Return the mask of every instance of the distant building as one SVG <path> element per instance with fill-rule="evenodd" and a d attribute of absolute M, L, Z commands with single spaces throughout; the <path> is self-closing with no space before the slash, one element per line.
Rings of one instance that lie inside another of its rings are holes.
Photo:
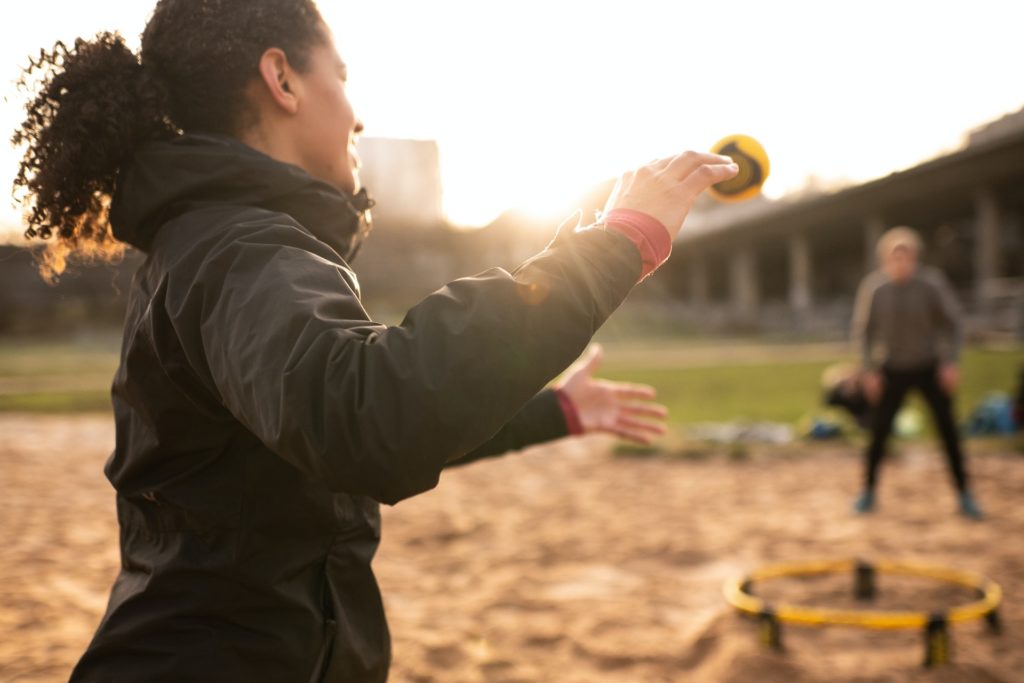
<path fill-rule="evenodd" d="M 675 327 L 713 332 L 731 329 L 838 336 L 848 329 L 854 294 L 863 275 L 874 266 L 874 243 L 886 228 L 903 223 L 919 229 L 926 243 L 926 261 L 945 270 L 969 313 L 970 329 L 977 333 L 1001 332 L 1024 340 L 1024 110 L 971 133 L 962 150 L 858 186 L 775 201 L 760 199 L 735 205 L 719 205 L 705 196 L 698 200 L 668 262 L 629 298 L 627 314 L 652 316 Z M 435 142 L 365 138 L 360 142 L 364 182 L 379 202 L 374 211 L 375 229 L 355 262 L 368 310 L 394 323 L 417 301 L 450 280 L 494 266 L 512 268 L 548 243 L 559 220 L 543 221 L 510 211 L 482 231 L 445 230 L 437 147 Z M 130 249 L 124 264 L 72 268 L 55 288 L 44 285 L 24 241 L 16 235 L 10 246 L 0 245 L 0 336 L 48 334 L 120 323 L 130 276 L 142 257 Z M 613 187 L 610 180 L 577 199 L 583 223 L 591 222 Z"/>
<path fill-rule="evenodd" d="M 969 315 L 970 329 L 977 333 L 1004 332 L 1024 339 L 1024 109 L 971 133 L 962 149 L 889 176 L 827 194 L 771 202 L 762 200 L 694 213 L 676 244 L 676 256 L 657 275 L 673 295 L 686 302 L 685 310 L 697 326 L 732 326 L 763 330 L 836 331 L 846 328 L 858 282 L 875 264 L 875 243 L 886 228 L 903 224 L 919 229 L 926 243 L 925 261 L 941 268 L 954 284 Z"/>
<path fill-rule="evenodd" d="M 445 222 L 442 204 L 442 189 L 438 147 L 436 141 L 382 138 L 362 138 L 357 146 L 363 165 L 359 178 L 378 203 L 372 212 L 376 225 L 383 230 L 410 230 L 435 229 Z"/>

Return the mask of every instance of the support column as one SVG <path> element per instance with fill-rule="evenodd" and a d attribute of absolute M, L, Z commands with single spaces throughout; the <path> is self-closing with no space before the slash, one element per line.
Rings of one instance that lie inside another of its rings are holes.
<path fill-rule="evenodd" d="M 708 273 L 705 256 L 700 252 L 695 252 L 689 262 L 689 281 L 690 303 L 692 308 L 697 311 L 705 311 L 709 301 L 709 288 Z"/>
<path fill-rule="evenodd" d="M 1002 217 L 1001 210 L 994 192 L 989 188 L 981 188 L 975 193 L 974 202 L 975 211 L 974 238 L 975 247 L 974 256 L 974 289 L 977 303 L 983 304 L 988 295 L 990 284 L 1002 275 L 1000 259 L 1000 237 Z"/>
<path fill-rule="evenodd" d="M 812 303 L 812 270 L 810 247 L 807 237 L 801 233 L 789 237 L 789 304 L 792 310 L 801 317 L 808 313 Z"/>
<path fill-rule="evenodd" d="M 760 299 L 759 283 L 757 273 L 757 267 L 756 254 L 751 246 L 742 246 L 731 257 L 730 268 L 731 302 L 734 315 L 741 323 L 751 323 L 755 321 Z"/>
<path fill-rule="evenodd" d="M 877 257 L 877 245 L 879 240 L 884 233 L 887 227 L 883 218 L 876 214 L 872 214 L 865 219 L 864 224 L 864 257 L 864 267 L 866 272 L 870 272 L 876 269 L 879 265 Z"/>

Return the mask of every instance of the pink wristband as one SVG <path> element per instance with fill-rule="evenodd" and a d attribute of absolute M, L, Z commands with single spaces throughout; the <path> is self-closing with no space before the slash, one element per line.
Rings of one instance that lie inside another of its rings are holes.
<path fill-rule="evenodd" d="M 643 266 L 640 280 L 644 279 L 668 259 L 671 253 L 672 242 L 668 231 L 662 223 L 648 214 L 632 209 L 614 209 L 602 216 L 601 220 L 611 229 L 629 238 L 639 250 Z"/>
<path fill-rule="evenodd" d="M 570 435 L 578 435 L 584 432 L 582 424 L 577 410 L 571 399 L 562 389 L 553 389 L 562 412 L 566 424 L 567 430 Z"/>

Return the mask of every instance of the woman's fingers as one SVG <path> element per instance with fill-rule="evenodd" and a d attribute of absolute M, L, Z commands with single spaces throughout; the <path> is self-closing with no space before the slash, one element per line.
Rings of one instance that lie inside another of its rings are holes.
<path fill-rule="evenodd" d="M 616 423 L 616 427 L 622 429 L 628 429 L 652 435 L 663 435 L 666 430 L 665 424 L 658 422 L 651 422 L 623 416 L 618 419 Z"/>
<path fill-rule="evenodd" d="M 650 417 L 662 420 L 668 417 L 668 409 L 663 405 L 655 403 L 630 403 L 623 406 L 623 412 L 629 415 Z"/>
<path fill-rule="evenodd" d="M 732 177 L 738 172 L 738 168 L 730 157 L 706 152 L 687 151 L 675 156 L 657 160 L 621 176 L 605 207 L 605 213 L 617 208 L 638 210 L 649 215 L 661 223 L 673 239 L 679 231 L 693 202 L 699 194 L 712 185 Z"/>
<path fill-rule="evenodd" d="M 646 444 L 651 442 L 653 438 L 661 436 L 665 434 L 666 429 L 664 425 L 660 423 L 653 423 L 625 417 L 620 417 L 609 431 L 621 437 L 641 442 Z"/>
<path fill-rule="evenodd" d="M 636 384 L 621 382 L 616 382 L 612 388 L 616 396 L 620 399 L 633 399 L 654 400 L 656 397 L 656 390 L 652 386 L 640 384 Z"/>
<path fill-rule="evenodd" d="M 704 152 L 686 151 L 672 158 L 665 169 L 674 179 L 685 180 L 695 171 L 703 166 L 729 165 L 735 163 L 731 157 L 717 154 Z"/>
<path fill-rule="evenodd" d="M 677 159 L 679 155 L 673 156 L 655 159 L 649 162 L 645 166 L 646 168 L 653 171 L 664 171 L 673 161 Z"/>
<path fill-rule="evenodd" d="M 706 164 L 699 166 L 683 181 L 681 186 L 688 196 L 695 197 L 707 190 L 710 186 L 734 177 L 738 172 L 738 166 L 731 162 L 724 164 Z"/>

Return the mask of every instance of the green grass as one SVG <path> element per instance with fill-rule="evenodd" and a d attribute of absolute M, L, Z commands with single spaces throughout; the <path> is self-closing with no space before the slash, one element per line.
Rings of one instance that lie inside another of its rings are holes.
<path fill-rule="evenodd" d="M 109 412 L 112 410 L 109 390 L 97 390 L 66 392 L 41 392 L 6 394 L 0 394 L 0 412 L 55 413 Z"/>
<path fill-rule="evenodd" d="M 821 359 L 760 363 L 755 360 L 694 367 L 649 366 L 633 358 L 629 364 L 617 363 L 614 352 L 609 352 L 601 374 L 612 379 L 650 384 L 658 390 L 658 399 L 669 408 L 671 421 L 681 423 L 742 419 L 776 421 L 794 423 L 807 414 L 821 410 L 821 373 L 829 364 L 849 359 L 839 354 L 830 360 Z M 957 398 L 958 415 L 962 419 L 979 400 L 992 391 L 1013 392 L 1018 371 L 1024 364 L 1024 348 L 1009 351 L 968 349 L 962 360 L 963 383 Z M 918 406 L 922 407 L 919 397 L 915 397 Z"/>
<path fill-rule="evenodd" d="M 114 338 L 102 338 L 83 342 L 0 342 L 0 412 L 67 413 L 92 412 L 107 412 L 111 410 L 110 383 L 118 363 L 119 345 Z"/>
<path fill-rule="evenodd" d="M 68 342 L 22 342 L 0 341 L 0 378 L 95 374 L 107 373 L 112 375 L 118 364 L 119 342 L 111 337 L 82 343 Z"/>
<path fill-rule="evenodd" d="M 738 418 L 754 420 L 794 421 L 815 404 L 821 373 L 827 363 L 791 363 L 767 365 L 722 366 L 682 368 L 620 368 L 609 361 L 603 374 L 608 378 L 650 384 L 658 390 L 658 400 L 669 408 L 672 421 L 685 422 L 717 421 Z"/>
<path fill-rule="evenodd" d="M 744 419 L 795 423 L 804 416 L 821 410 L 820 374 L 827 365 L 847 359 L 841 346 L 809 345 L 752 344 L 749 340 L 712 342 L 659 340 L 608 346 L 601 377 L 651 384 L 658 389 L 660 401 L 668 406 L 672 423 L 687 423 Z M 110 410 L 109 385 L 118 361 L 118 343 L 112 338 L 85 343 L 0 343 L 0 412 L 106 412 Z M 968 349 L 963 358 L 963 385 L 958 397 L 958 414 L 961 421 L 979 400 L 992 391 L 1012 392 L 1020 368 L 1024 366 L 1024 346 L 1009 350 Z"/>

